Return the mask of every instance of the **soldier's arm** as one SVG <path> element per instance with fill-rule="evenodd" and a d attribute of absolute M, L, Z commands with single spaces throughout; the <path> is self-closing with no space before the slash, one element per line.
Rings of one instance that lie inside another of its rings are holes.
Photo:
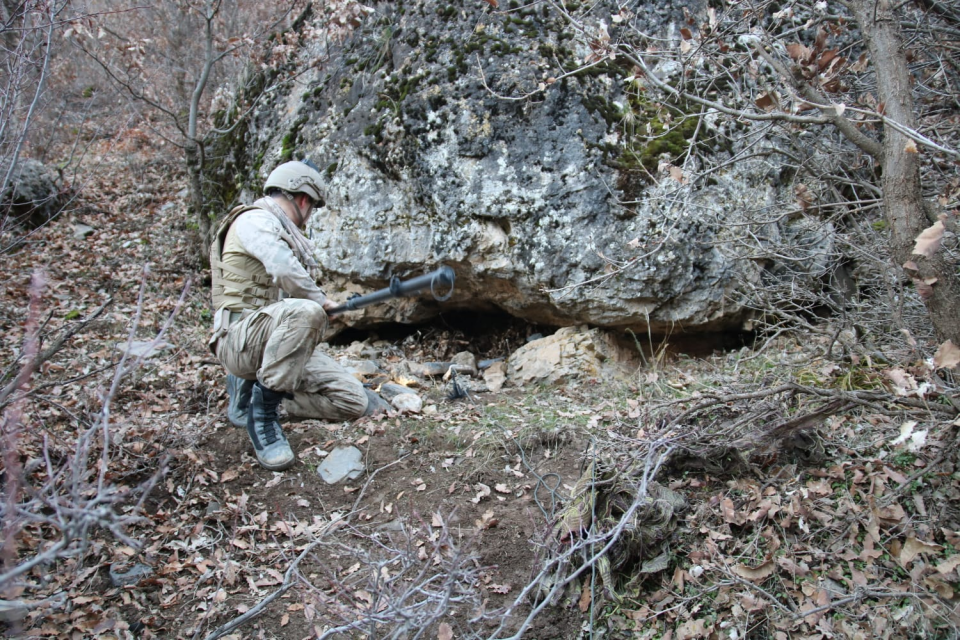
<path fill-rule="evenodd" d="M 247 252 L 261 262 L 280 288 L 289 296 L 295 298 L 310 299 L 322 305 L 329 304 L 326 297 L 298 260 L 290 247 L 280 236 L 282 229 L 280 222 L 270 213 L 262 210 L 252 210 L 240 216 L 235 222 L 237 237 Z"/>

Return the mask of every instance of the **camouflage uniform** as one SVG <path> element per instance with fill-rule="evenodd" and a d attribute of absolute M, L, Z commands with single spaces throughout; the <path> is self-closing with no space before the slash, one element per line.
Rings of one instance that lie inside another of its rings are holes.
<path fill-rule="evenodd" d="M 307 270 L 314 270 L 315 264 L 305 266 L 294 250 L 288 231 L 271 209 L 279 207 L 271 198 L 263 198 L 250 207 L 238 208 L 229 215 L 218 230 L 212 264 L 214 275 L 215 328 L 211 348 L 228 372 L 247 380 L 257 379 L 264 386 L 275 391 L 293 394 L 293 398 L 283 401 L 287 410 L 296 415 L 334 421 L 353 419 L 364 414 L 368 401 L 361 383 L 317 348 L 328 318 L 322 307 L 327 298 Z M 283 295 L 290 297 L 274 302 Z"/>

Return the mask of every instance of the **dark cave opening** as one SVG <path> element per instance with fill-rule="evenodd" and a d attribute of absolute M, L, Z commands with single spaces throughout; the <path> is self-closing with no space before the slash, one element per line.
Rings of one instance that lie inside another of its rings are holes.
<path fill-rule="evenodd" d="M 356 341 L 373 343 L 384 341 L 409 353 L 418 351 L 420 356 L 445 361 L 460 351 L 471 351 L 479 360 L 505 358 L 529 341 L 554 334 L 561 327 L 532 323 L 499 311 L 468 309 L 459 309 L 442 313 L 430 321 L 417 324 L 385 323 L 372 327 L 345 329 L 327 341 L 332 346 L 347 346 Z M 734 331 L 662 335 L 632 332 L 622 328 L 605 330 L 617 341 L 622 353 L 637 360 L 638 366 L 664 349 L 669 354 L 681 354 L 694 357 L 706 357 L 713 353 L 738 350 L 744 347 L 753 348 L 758 338 L 756 332 Z"/>

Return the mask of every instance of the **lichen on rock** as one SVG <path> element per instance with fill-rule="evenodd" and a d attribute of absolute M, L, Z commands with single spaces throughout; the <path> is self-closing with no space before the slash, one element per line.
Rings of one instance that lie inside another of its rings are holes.
<path fill-rule="evenodd" d="M 665 333 L 681 328 L 688 332 L 739 328 L 749 314 L 734 295 L 739 283 L 756 279 L 759 266 L 717 248 L 724 239 L 725 223 L 748 203 L 776 202 L 781 196 L 764 160 L 745 160 L 692 185 L 654 174 L 685 153 L 696 133 L 717 125 L 711 114 L 665 108 L 650 97 L 638 97 L 628 68 L 613 60 L 548 84 L 545 79 L 582 63 L 588 49 L 574 38 L 560 16 L 546 6 L 520 6 L 494 11 L 488 3 L 421 2 L 373 3 L 353 31 L 337 41 L 319 35 L 330 16 L 319 10 L 305 26 L 295 56 L 295 79 L 281 85 L 258 107 L 246 134 L 243 201 L 251 201 L 270 168 L 288 157 L 308 157 L 327 170 L 327 205 L 312 217 L 309 230 L 331 294 L 384 287 L 390 275 L 415 276 L 442 263 L 457 270 L 457 290 L 444 308 L 499 309 L 533 322 L 563 327 L 580 324 Z M 354 325 L 422 321 L 441 309 L 430 300 L 407 300 L 371 307 L 344 320 Z M 644 18 L 652 31 L 671 32 L 683 17 L 684 7 L 663 3 L 651 5 Z M 700 147 L 701 153 L 729 154 L 730 149 Z"/>

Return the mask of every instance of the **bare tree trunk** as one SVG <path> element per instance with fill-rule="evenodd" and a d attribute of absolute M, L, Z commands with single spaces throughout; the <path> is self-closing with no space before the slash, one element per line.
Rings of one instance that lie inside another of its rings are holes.
<path fill-rule="evenodd" d="M 188 193 L 189 211 L 195 218 L 197 222 L 197 241 L 200 245 L 201 264 L 206 266 L 207 256 L 204 250 L 209 244 L 211 237 L 211 221 L 207 211 L 202 186 L 203 164 L 203 151 L 200 147 L 201 143 L 194 141 L 188 141 L 185 150 L 187 174 L 188 178 Z"/>
<path fill-rule="evenodd" d="M 925 300 L 932 324 L 941 340 L 950 339 L 960 345 L 960 282 L 954 265 L 946 262 L 942 250 L 929 259 L 913 255 L 915 238 L 930 224 L 921 190 L 919 153 L 908 151 L 908 138 L 891 127 L 886 127 L 883 135 L 882 183 L 885 217 L 891 233 L 890 243 L 895 259 L 901 264 L 911 260 L 919 266 L 919 280 L 936 279 L 930 296 Z M 884 104 L 884 116 L 913 130 L 915 121 L 912 93 L 913 82 L 907 65 L 899 23 L 888 0 L 852 0 L 849 5 L 855 14 L 877 76 L 879 101 Z"/>

